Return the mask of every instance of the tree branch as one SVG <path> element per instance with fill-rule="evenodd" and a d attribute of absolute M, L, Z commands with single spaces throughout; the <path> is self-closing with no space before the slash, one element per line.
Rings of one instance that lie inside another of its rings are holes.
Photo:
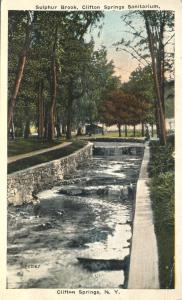
<path fill-rule="evenodd" d="M 168 44 L 171 39 L 176 35 L 174 33 L 167 41 L 164 45 L 164 47 Z"/>
<path fill-rule="evenodd" d="M 136 57 L 133 53 L 124 48 L 122 48 L 120 49 L 128 53 L 140 63 L 142 63 L 143 66 L 147 66 L 142 62 L 142 58 L 140 59 Z"/>

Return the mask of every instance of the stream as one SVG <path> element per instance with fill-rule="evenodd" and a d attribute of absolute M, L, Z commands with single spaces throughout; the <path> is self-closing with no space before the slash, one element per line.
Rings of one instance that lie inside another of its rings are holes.
<path fill-rule="evenodd" d="M 75 172 L 64 178 L 60 185 L 44 191 L 37 195 L 40 200 L 37 204 L 28 204 L 20 206 L 8 206 L 8 214 L 7 287 L 11 288 L 126 288 L 132 232 L 132 222 L 134 207 L 136 184 L 139 174 L 142 157 L 142 147 L 134 144 L 121 147 L 119 143 L 95 143 L 93 158 L 81 164 Z"/>

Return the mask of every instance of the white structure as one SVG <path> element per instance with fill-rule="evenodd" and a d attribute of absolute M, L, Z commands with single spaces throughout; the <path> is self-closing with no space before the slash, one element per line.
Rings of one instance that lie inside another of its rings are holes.
<path fill-rule="evenodd" d="M 166 128 L 167 130 L 171 130 L 174 131 L 175 129 L 175 119 L 173 118 L 169 118 L 171 119 L 166 119 Z"/>

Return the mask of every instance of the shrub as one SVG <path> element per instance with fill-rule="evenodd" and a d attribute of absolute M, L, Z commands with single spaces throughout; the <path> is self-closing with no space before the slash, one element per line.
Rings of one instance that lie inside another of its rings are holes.
<path fill-rule="evenodd" d="M 154 223 L 157 240 L 159 257 L 159 268 L 160 288 L 174 288 L 174 211 L 175 209 L 174 204 L 175 196 L 174 167 L 174 159 L 173 155 L 174 149 L 174 139 L 170 138 L 165 146 L 161 146 L 156 142 L 151 143 L 150 153 L 149 174 L 151 178 L 150 185 L 150 189 L 152 204 L 154 219 Z"/>

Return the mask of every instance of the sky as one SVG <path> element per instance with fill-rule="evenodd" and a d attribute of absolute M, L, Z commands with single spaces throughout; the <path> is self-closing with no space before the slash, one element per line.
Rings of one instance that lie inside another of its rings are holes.
<path fill-rule="evenodd" d="M 121 81 L 124 82 L 128 81 L 130 73 L 137 68 L 138 64 L 139 64 L 137 60 L 133 59 L 131 55 L 123 51 L 116 51 L 116 47 L 112 45 L 124 38 L 127 40 L 131 38 L 131 34 L 128 32 L 129 28 L 122 22 L 121 17 L 126 12 L 115 11 L 105 12 L 105 17 L 101 21 L 101 23 L 105 22 L 101 31 L 100 37 L 98 37 L 98 33 L 99 29 L 98 28 L 92 29 L 92 33 L 94 38 L 96 50 L 102 45 L 105 45 L 108 53 L 108 61 L 113 60 L 115 67 L 115 74 L 121 77 Z"/>

